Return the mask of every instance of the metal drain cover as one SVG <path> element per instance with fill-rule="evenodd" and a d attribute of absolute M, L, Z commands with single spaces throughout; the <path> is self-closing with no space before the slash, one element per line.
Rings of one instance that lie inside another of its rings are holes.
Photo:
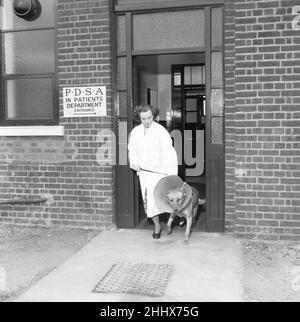
<path fill-rule="evenodd" d="M 100 281 L 94 289 L 93 292 L 98 293 L 124 293 L 139 294 L 156 297 L 163 296 L 167 285 L 174 272 L 174 266 L 166 264 L 156 264 L 134 263 L 115 263 Z"/>

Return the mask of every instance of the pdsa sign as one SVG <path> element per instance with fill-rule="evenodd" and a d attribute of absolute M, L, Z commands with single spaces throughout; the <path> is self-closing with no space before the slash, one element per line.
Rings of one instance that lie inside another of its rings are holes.
<path fill-rule="evenodd" d="M 63 88 L 63 99 L 64 113 L 64 117 L 82 117 L 103 116 L 107 116 L 106 97 L 106 86 L 91 86 L 89 87 L 77 87 Z"/>

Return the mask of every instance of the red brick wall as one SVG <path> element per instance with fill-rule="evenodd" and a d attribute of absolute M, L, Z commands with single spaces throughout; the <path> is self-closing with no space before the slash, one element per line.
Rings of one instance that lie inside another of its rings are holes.
<path fill-rule="evenodd" d="M 235 134 L 236 141 L 235 148 L 235 173 L 236 231 L 238 236 L 261 239 L 275 240 L 280 239 L 300 240 L 300 129 L 300 106 L 300 30 L 292 30 L 292 20 L 296 17 L 292 13 L 292 6 L 299 5 L 299 1 L 278 0 L 274 1 L 236 1 L 235 6 Z"/>
<path fill-rule="evenodd" d="M 27 137 L 11 138 L 1 137 L 0 146 L 0 201 L 15 198 L 49 198 L 46 203 L 27 205 L 0 205 L 1 213 L 0 222 L 28 225 L 64 225 L 85 228 L 109 227 L 113 225 L 114 205 L 113 199 L 114 181 L 112 166 L 100 166 L 96 159 L 100 145 L 98 138 L 98 134 L 101 129 L 112 127 L 111 92 L 112 94 L 109 12 L 109 0 L 58 0 L 57 9 L 58 43 L 58 71 L 60 106 L 60 125 L 64 126 L 65 134 L 62 138 L 49 137 L 43 138 Z M 107 100 L 108 116 L 93 118 L 63 118 L 62 103 L 62 88 L 67 87 L 97 85 L 107 86 Z"/>

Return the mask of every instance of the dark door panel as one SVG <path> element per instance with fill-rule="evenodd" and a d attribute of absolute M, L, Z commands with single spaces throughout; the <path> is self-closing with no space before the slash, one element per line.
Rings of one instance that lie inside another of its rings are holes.
<path fill-rule="evenodd" d="M 116 169 L 116 177 L 117 175 L 116 182 L 117 182 L 116 187 L 117 202 L 116 203 L 116 211 L 118 215 L 116 218 L 117 227 L 120 227 L 130 229 L 135 227 L 134 216 L 133 217 L 134 211 L 134 202 L 127 202 L 133 200 L 134 200 L 134 183 L 133 185 L 134 179 L 132 170 L 128 171 L 128 166 L 122 166 L 118 165 Z"/>
<path fill-rule="evenodd" d="M 212 232 L 223 232 L 224 230 L 224 185 L 219 183 L 224 181 L 224 157 L 221 155 L 213 154 L 208 157 L 209 169 L 209 179 L 207 182 L 208 187 L 207 188 L 209 195 L 206 206 L 207 210 L 210 215 L 207 219 L 206 223 L 207 231 Z"/>

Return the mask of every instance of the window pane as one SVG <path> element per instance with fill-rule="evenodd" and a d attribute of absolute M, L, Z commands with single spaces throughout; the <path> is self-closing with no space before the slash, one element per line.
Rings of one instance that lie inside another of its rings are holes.
<path fill-rule="evenodd" d="M 221 89 L 212 89 L 211 94 L 211 102 L 212 116 L 222 116 L 223 114 L 223 90 Z"/>
<path fill-rule="evenodd" d="M 133 46 L 134 50 L 168 49 L 181 48 L 204 47 L 204 10 L 188 10 L 184 11 L 165 12 L 146 14 L 135 14 L 133 17 Z"/>
<path fill-rule="evenodd" d="M 211 13 L 211 21 L 212 43 L 212 47 L 218 46 L 222 46 L 223 44 L 223 29 L 222 8 L 212 8 Z"/>
<path fill-rule="evenodd" d="M 3 23 L 3 30 L 19 29 L 28 29 L 50 27 L 55 27 L 55 13 L 54 0 L 39 0 L 41 7 L 41 13 L 39 17 L 35 20 L 31 21 L 27 21 L 15 15 L 13 9 L 13 0 L 2 0 L 3 6 L 3 13 L 2 17 Z"/>
<path fill-rule="evenodd" d="M 124 57 L 119 57 L 117 60 L 117 88 L 118 90 L 122 90 L 126 89 L 126 58 Z"/>
<path fill-rule="evenodd" d="M 186 114 L 186 123 L 197 123 L 197 112 L 190 112 Z"/>
<path fill-rule="evenodd" d="M 188 112 L 197 111 L 197 98 L 194 98 L 190 99 L 186 99 L 186 111 Z"/>
<path fill-rule="evenodd" d="M 118 147 L 119 152 L 118 159 L 118 165 L 127 165 L 128 163 L 128 144 L 127 125 L 127 120 L 119 120 L 118 123 L 118 140 L 119 138 Z"/>
<path fill-rule="evenodd" d="M 221 117 L 212 117 L 212 144 L 223 144 L 223 118 Z"/>
<path fill-rule="evenodd" d="M 119 116 L 123 117 L 127 115 L 127 93 L 125 92 L 120 92 L 118 93 L 119 97 Z"/>
<path fill-rule="evenodd" d="M 9 33 L 5 34 L 5 74 L 16 74 L 37 73 L 54 72 L 55 70 L 54 30 L 40 30 L 38 31 L 26 31 Z"/>
<path fill-rule="evenodd" d="M 52 79 L 46 78 L 40 79 L 25 79 L 9 80 L 6 82 L 7 90 L 6 96 L 7 98 L 7 118 L 11 120 L 12 119 L 20 120 L 31 119 L 53 119 L 53 108 L 52 85 Z"/>
<path fill-rule="evenodd" d="M 191 85 L 191 67 L 189 66 L 185 66 L 184 69 L 184 84 L 187 85 Z"/>
<path fill-rule="evenodd" d="M 120 51 L 125 51 L 126 49 L 126 38 L 125 17 L 124 15 L 122 16 L 117 16 L 117 50 Z"/>
<path fill-rule="evenodd" d="M 212 52 L 212 57 L 211 61 L 212 63 L 211 67 L 212 77 L 212 85 L 216 86 L 220 86 L 223 85 L 223 56 L 222 52 Z"/>
<path fill-rule="evenodd" d="M 195 85 L 203 84 L 203 80 L 202 73 L 203 67 L 201 66 L 192 66 L 192 84 Z"/>
<path fill-rule="evenodd" d="M 174 75 L 174 86 L 180 86 L 181 84 L 181 72 L 175 72 Z"/>

